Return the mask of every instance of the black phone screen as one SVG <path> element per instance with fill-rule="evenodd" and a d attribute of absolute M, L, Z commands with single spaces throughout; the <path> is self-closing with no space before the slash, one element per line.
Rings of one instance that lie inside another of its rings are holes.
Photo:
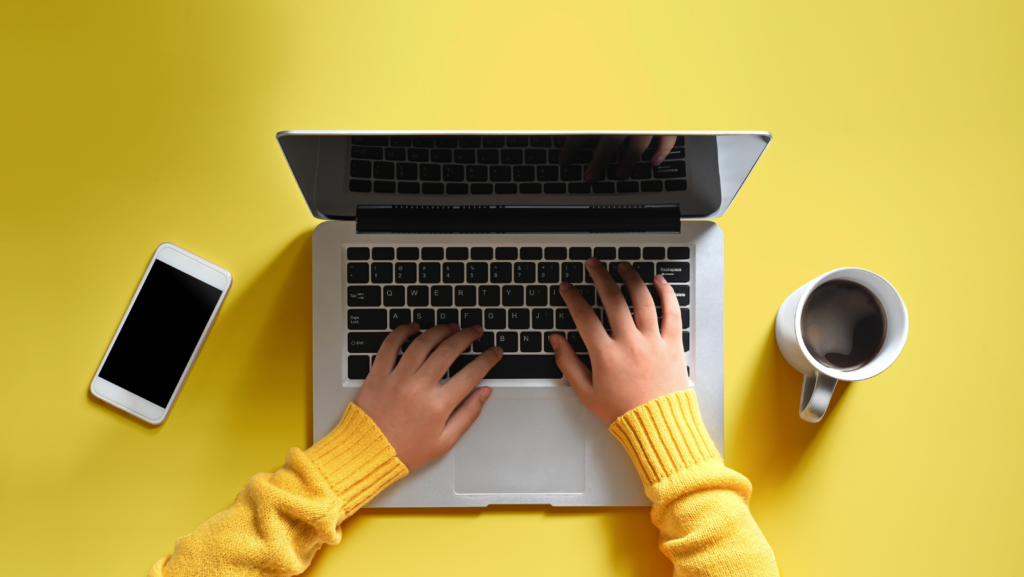
<path fill-rule="evenodd" d="M 194 277 L 161 261 L 155 260 L 99 374 L 102 378 L 159 406 L 166 407 L 196 347 L 223 291 L 205 283 Z"/>

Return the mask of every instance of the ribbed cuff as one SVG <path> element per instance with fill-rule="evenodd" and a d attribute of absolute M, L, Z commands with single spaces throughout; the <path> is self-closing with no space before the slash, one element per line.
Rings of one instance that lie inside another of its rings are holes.
<path fill-rule="evenodd" d="M 647 488 L 670 476 L 702 462 L 721 458 L 702 421 L 694 391 L 689 390 L 662 396 L 632 410 L 618 418 L 608 429 L 620 441 L 629 454 Z"/>
<path fill-rule="evenodd" d="M 307 456 L 316 464 L 344 505 L 348 513 L 356 510 L 389 485 L 409 473 L 408 469 L 397 457 L 394 449 L 372 419 L 356 405 L 350 403 L 340 422 L 333 431 L 316 443 L 306 451 Z"/>

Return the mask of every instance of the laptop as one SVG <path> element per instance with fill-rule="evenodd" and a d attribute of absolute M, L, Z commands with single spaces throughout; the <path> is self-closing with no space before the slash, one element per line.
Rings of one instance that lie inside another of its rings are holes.
<path fill-rule="evenodd" d="M 582 263 L 594 255 L 613 268 L 620 261 L 632 262 L 648 284 L 660 273 L 673 285 L 682 314 L 684 348 L 704 422 L 719 451 L 724 454 L 723 375 L 724 243 L 721 229 L 711 220 L 724 214 L 772 138 L 768 132 L 695 132 L 659 133 L 285 131 L 276 136 L 310 212 L 322 220 L 313 233 L 313 437 L 318 440 L 332 430 L 364 381 L 384 337 L 396 326 L 417 320 L 424 329 L 439 323 L 482 324 L 485 336 L 455 362 L 451 375 L 491 345 L 501 346 L 506 354 L 482 382 L 494 390 L 481 415 L 451 452 L 416 470 L 369 502 L 369 507 L 480 507 L 496 504 L 547 504 L 557 506 L 646 506 L 650 504 L 627 453 L 594 415 L 582 405 L 557 368 L 547 334 L 561 331 L 586 363 L 586 348 L 556 289 L 564 279 L 575 284 L 603 319 L 603 306 Z M 595 183 L 583 179 L 594 157 L 608 158 Z M 660 142 L 671 146 L 660 166 L 650 164 Z M 619 162 L 629 169 L 620 179 Z"/>

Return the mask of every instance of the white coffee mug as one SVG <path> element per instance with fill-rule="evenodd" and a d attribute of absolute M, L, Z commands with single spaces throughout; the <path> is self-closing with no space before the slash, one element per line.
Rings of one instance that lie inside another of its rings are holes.
<path fill-rule="evenodd" d="M 800 417 L 809 422 L 818 422 L 823 418 L 838 381 L 859 381 L 875 376 L 889 367 L 901 353 L 907 340 L 909 324 L 906 306 L 896 289 L 882 277 L 872 272 L 858 268 L 840 268 L 821 275 L 802 286 L 786 298 L 778 311 L 775 328 L 777 343 L 785 359 L 798 371 L 804 375 L 802 392 L 799 410 Z M 884 332 L 881 345 L 874 357 L 862 365 L 846 370 L 824 365 L 810 353 L 802 332 L 802 323 L 805 306 L 812 292 L 826 282 L 839 280 L 856 282 L 869 290 L 876 298 L 884 315 Z"/>

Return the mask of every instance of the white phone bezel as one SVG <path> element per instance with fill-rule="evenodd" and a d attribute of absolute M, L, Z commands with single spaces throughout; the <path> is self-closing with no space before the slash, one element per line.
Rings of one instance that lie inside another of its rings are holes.
<path fill-rule="evenodd" d="M 91 394 L 101 400 L 150 424 L 157 425 L 164 423 L 181 390 L 222 306 L 232 282 L 231 274 L 226 270 L 171 243 L 164 243 L 158 246 L 103 356 L 90 385 Z M 166 407 L 161 407 L 99 376 L 108 356 L 119 336 L 123 326 L 135 303 L 141 289 L 148 277 L 155 261 L 158 260 L 220 290 L 221 295 L 215 306 Z"/>

